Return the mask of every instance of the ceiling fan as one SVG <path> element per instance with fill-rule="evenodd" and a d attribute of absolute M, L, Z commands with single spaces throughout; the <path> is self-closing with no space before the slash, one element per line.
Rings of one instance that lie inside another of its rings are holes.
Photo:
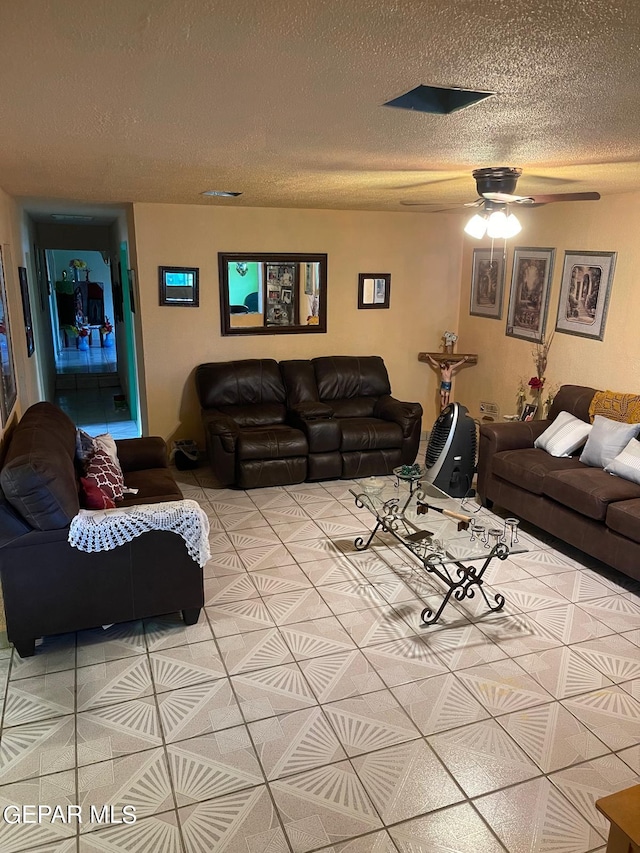
<path fill-rule="evenodd" d="M 541 194 L 526 196 L 514 195 L 517 183 L 523 169 L 503 166 L 476 169 L 472 172 L 479 198 L 463 205 L 480 209 L 469 222 L 465 228 L 466 233 L 479 239 L 486 235 L 490 237 L 505 238 L 514 236 L 522 229 L 515 215 L 508 210 L 512 204 L 535 206 L 556 202 L 599 200 L 601 195 L 596 192 L 585 192 Z M 406 206 L 419 206 L 420 202 L 400 202 Z"/>

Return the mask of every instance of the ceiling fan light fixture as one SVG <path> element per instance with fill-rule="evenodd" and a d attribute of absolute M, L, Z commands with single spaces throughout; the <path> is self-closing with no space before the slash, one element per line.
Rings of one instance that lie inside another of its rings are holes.
<path fill-rule="evenodd" d="M 468 235 L 476 239 L 481 239 L 484 237 L 487 230 L 487 222 L 486 215 L 476 214 L 468 221 L 464 229 L 464 230 Z"/>
<path fill-rule="evenodd" d="M 488 218 L 487 225 L 487 236 L 493 239 L 503 238 L 505 236 L 505 232 L 507 225 L 507 217 L 504 211 L 497 210 L 491 213 Z"/>
<path fill-rule="evenodd" d="M 523 229 L 517 217 L 513 213 L 509 213 L 506 218 L 503 236 L 506 239 L 516 236 Z"/>

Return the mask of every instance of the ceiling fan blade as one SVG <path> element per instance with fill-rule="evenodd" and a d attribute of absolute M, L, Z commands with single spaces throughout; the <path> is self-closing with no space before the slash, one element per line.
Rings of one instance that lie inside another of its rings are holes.
<path fill-rule="evenodd" d="M 483 198 L 479 198 L 473 202 L 464 203 L 463 207 L 482 207 L 484 204 L 484 200 Z"/>
<path fill-rule="evenodd" d="M 598 192 L 579 192 L 577 193 L 547 194 L 537 194 L 531 197 L 532 203 L 538 205 L 556 202 L 569 201 L 599 200 L 601 197 Z"/>
<path fill-rule="evenodd" d="M 530 202 L 533 200 L 528 197 L 519 196 L 511 194 L 498 192 L 488 192 L 483 194 L 482 198 L 499 203 L 523 203 Z"/>

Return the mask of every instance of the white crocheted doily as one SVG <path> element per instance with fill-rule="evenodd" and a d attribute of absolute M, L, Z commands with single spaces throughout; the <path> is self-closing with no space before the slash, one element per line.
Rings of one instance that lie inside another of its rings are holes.
<path fill-rule="evenodd" d="M 181 536 L 185 542 L 189 554 L 202 568 L 210 558 L 209 539 L 209 519 L 198 503 L 192 500 L 175 501 L 138 505 L 106 510 L 80 510 L 71 522 L 68 540 L 72 546 L 86 552 L 112 550 L 146 532 L 157 530 L 171 531 Z"/>

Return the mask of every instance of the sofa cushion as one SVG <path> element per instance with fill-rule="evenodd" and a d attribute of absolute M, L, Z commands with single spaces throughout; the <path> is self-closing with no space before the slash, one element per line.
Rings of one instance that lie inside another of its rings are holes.
<path fill-rule="evenodd" d="M 344 399 L 332 400 L 331 405 L 335 418 L 373 418 L 374 411 L 377 398 L 371 397 L 354 397 Z"/>
<path fill-rule="evenodd" d="M 196 371 L 196 385 L 200 403 L 203 408 L 219 408 L 223 406 L 241 406 L 249 404 L 274 403 L 285 403 L 285 390 L 278 364 L 274 359 L 246 359 L 235 361 L 200 364 Z"/>
<path fill-rule="evenodd" d="M 268 428 L 259 428 L 245 429 L 239 434 L 237 445 L 238 458 L 241 460 L 258 459 L 256 460 L 276 459 L 301 456 L 306 456 L 308 452 L 307 440 L 301 431 L 285 425 L 278 425 Z"/>
<path fill-rule="evenodd" d="M 640 427 L 640 423 L 630 424 L 616 422 L 597 414 L 594 419 L 593 425 L 580 459 L 584 464 L 598 468 L 603 468 L 611 462 L 626 446 L 631 439 L 637 437 Z"/>
<path fill-rule="evenodd" d="M 640 500 L 635 499 L 633 500 L 619 501 L 609 505 L 606 517 L 606 525 L 612 530 L 636 542 L 640 542 Z"/>
<path fill-rule="evenodd" d="M 364 451 L 395 448 L 401 448 L 403 440 L 402 429 L 398 424 L 373 418 L 349 418 L 339 421 L 342 436 L 341 445 L 341 451 Z"/>
<path fill-rule="evenodd" d="M 582 466 L 579 469 L 549 472 L 543 482 L 543 493 L 549 497 L 585 516 L 597 520 L 604 520 L 610 503 L 640 497 L 640 486 L 618 477 L 612 476 L 601 469 Z"/>
<path fill-rule="evenodd" d="M 138 470 L 125 473 L 125 486 L 130 489 L 138 489 L 137 494 L 125 494 L 123 500 L 118 502 L 118 506 L 129 506 L 133 505 L 178 500 L 183 499 L 183 495 L 168 468 L 153 468 L 155 469 Z"/>
<path fill-rule="evenodd" d="M 388 375 L 382 358 L 377 356 L 356 357 L 350 356 L 335 356 L 333 357 L 320 357 L 312 359 L 316 377 L 319 396 L 321 400 L 336 400 L 354 397 L 377 397 L 391 393 Z"/>
<path fill-rule="evenodd" d="M 218 407 L 219 411 L 231 418 L 240 428 L 262 426 L 266 426 L 274 424 L 284 424 L 286 416 L 286 410 L 284 404 L 274 403 L 262 403 L 258 404 L 231 406 L 222 406 Z"/>
<path fill-rule="evenodd" d="M 534 494 L 539 495 L 543 493 L 543 481 L 548 473 L 559 470 L 574 469 L 581 466 L 578 460 L 572 457 L 554 457 L 542 450 L 534 448 L 507 450 L 495 454 L 492 461 L 493 474 Z"/>

